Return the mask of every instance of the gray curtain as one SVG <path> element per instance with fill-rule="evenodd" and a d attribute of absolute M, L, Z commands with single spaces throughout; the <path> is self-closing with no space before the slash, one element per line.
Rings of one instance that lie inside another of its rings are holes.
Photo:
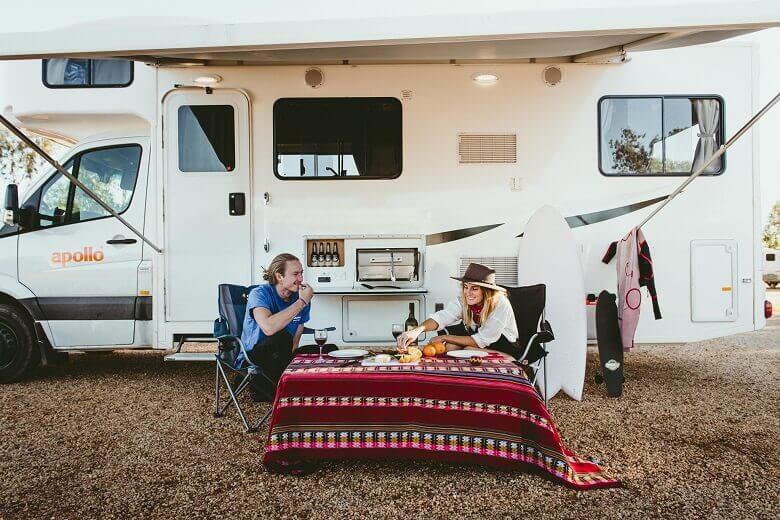
<path fill-rule="evenodd" d="M 699 169 L 718 150 L 717 136 L 719 131 L 720 105 L 717 99 L 694 99 L 691 100 L 697 118 L 699 130 L 698 136 L 699 140 L 696 147 L 692 169 L 693 172 Z M 703 173 L 713 173 L 718 172 L 721 168 L 721 158 L 717 158 Z"/>
<path fill-rule="evenodd" d="M 123 85 L 129 83 L 133 63 L 126 60 L 102 59 L 100 60 L 94 60 L 92 64 L 93 85 Z"/>

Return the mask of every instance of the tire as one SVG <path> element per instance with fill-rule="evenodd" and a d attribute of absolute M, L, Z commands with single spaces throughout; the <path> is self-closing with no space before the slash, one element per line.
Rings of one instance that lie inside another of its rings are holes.
<path fill-rule="evenodd" d="M 20 380 L 30 371 L 38 366 L 40 362 L 40 353 L 32 325 L 26 314 L 15 306 L 7 304 L 0 304 L 0 383 L 12 383 Z"/>

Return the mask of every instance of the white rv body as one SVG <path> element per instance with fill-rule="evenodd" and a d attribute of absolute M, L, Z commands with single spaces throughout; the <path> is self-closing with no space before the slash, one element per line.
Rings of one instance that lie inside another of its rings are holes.
<path fill-rule="evenodd" d="M 279 252 L 293 252 L 307 264 L 307 240 L 343 240 L 344 267 L 306 267 L 305 279 L 315 287 L 311 327 L 335 326 L 328 340 L 341 345 L 379 345 L 391 342 L 390 323 L 404 321 L 408 303 L 415 303 L 419 321 L 458 293 L 452 278 L 466 260 L 513 263 L 527 218 L 541 205 L 554 205 L 565 216 L 606 215 L 587 225 L 574 225 L 589 294 L 616 287 L 616 266 L 600 262 L 605 250 L 652 211 L 653 201 L 671 193 L 685 178 L 677 176 L 608 177 L 599 172 L 598 102 L 603 96 L 710 95 L 721 97 L 727 138 L 760 108 L 755 87 L 757 48 L 746 43 L 722 43 L 631 54 L 631 61 L 619 65 L 556 63 L 563 76 L 555 87 L 544 83 L 545 63 L 467 63 L 317 64 L 325 80 L 316 90 L 304 83 L 306 64 L 174 66 L 171 62 L 152 67 L 136 61 L 132 85 L 119 89 L 48 89 L 42 84 L 40 59 L 0 62 L 0 102 L 7 117 L 32 131 L 77 144 L 62 160 L 99 147 L 135 144 L 143 148 L 135 191 L 124 216 L 164 251 L 160 255 L 144 243 L 109 245 L 106 240 L 133 237 L 127 228 L 111 217 L 0 238 L 0 292 L 9 300 L 25 300 L 28 309 L 42 302 L 55 319 L 40 310 L 34 317 L 55 349 L 146 347 L 169 349 L 177 337 L 211 333 L 219 283 L 260 284 L 262 269 Z M 646 297 L 636 342 L 690 342 L 764 327 L 757 153 L 754 135 L 747 135 L 729 150 L 723 174 L 700 178 L 643 228 L 652 252 L 662 320 L 654 320 Z M 274 104 L 278 99 L 312 97 L 384 97 L 402 100 L 403 172 L 395 179 L 286 180 L 274 175 Z M 236 169 L 229 174 L 181 172 L 177 165 L 177 110 L 181 105 L 231 105 L 236 113 Z M 422 254 L 419 283 L 381 292 L 363 287 L 356 278 L 356 248 L 418 247 Z M 458 141 L 461 134 L 508 134 L 516 138 L 516 162 L 471 164 L 459 163 Z M 54 253 L 86 253 L 87 248 L 104 253 L 102 261 L 54 262 Z M 89 319 L 107 298 L 117 298 L 120 319 Z M 246 194 L 245 215 L 230 215 L 227 202 L 232 193 Z M 219 76 L 214 89 L 192 88 L 196 76 Z M 472 76 L 485 71 L 498 75 L 495 85 L 477 85 Z M 53 171 L 29 186 L 20 203 L 46 183 Z M 17 58 L 41 55 L 42 49 L 0 53 Z M 48 55 L 68 55 L 70 47 Z"/>
<path fill-rule="evenodd" d="M 768 286 L 773 288 L 778 286 L 780 283 L 780 250 L 766 248 L 763 252 L 763 280 Z"/>

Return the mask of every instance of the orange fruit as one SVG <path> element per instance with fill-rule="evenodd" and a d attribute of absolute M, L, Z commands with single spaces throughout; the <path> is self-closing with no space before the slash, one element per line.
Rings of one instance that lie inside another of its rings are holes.
<path fill-rule="evenodd" d="M 435 356 L 437 352 L 435 346 L 431 345 L 428 345 L 424 347 L 422 352 L 424 357 L 433 357 Z"/>
<path fill-rule="evenodd" d="M 436 355 L 440 355 L 446 353 L 446 347 L 444 343 L 445 342 L 432 342 L 431 345 L 435 348 L 436 352 Z"/>

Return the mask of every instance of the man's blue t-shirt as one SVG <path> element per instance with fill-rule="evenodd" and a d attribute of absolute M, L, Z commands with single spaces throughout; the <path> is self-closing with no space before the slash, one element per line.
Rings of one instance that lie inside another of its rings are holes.
<path fill-rule="evenodd" d="M 247 351 L 251 352 L 256 343 L 267 338 L 252 314 L 253 309 L 259 307 L 267 309 L 273 314 L 280 312 L 296 302 L 299 298 L 297 292 L 290 295 L 287 301 L 283 300 L 279 295 L 275 287 L 269 284 L 262 284 L 253 289 L 249 294 L 241 339 Z M 310 321 L 310 305 L 306 305 L 284 329 L 294 338 L 298 326 Z"/>

